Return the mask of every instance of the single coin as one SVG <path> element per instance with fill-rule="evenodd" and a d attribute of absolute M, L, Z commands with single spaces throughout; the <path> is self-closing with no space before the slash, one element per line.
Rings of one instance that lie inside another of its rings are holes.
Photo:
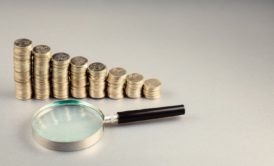
<path fill-rule="evenodd" d="M 81 67 L 87 64 L 88 60 L 87 58 L 81 56 L 77 56 L 71 59 L 71 64 L 76 67 Z"/>
<path fill-rule="evenodd" d="M 143 75 L 136 73 L 134 73 L 127 76 L 127 81 L 130 82 L 134 82 L 135 83 L 143 81 L 144 79 Z"/>
<path fill-rule="evenodd" d="M 161 82 L 157 79 L 149 79 L 144 82 L 144 86 L 147 88 L 149 88 L 153 89 L 161 86 Z"/>
<path fill-rule="evenodd" d="M 70 57 L 69 54 L 62 52 L 58 52 L 60 53 L 55 53 L 52 57 L 53 60 L 59 62 L 68 61 Z"/>
<path fill-rule="evenodd" d="M 125 69 L 120 67 L 115 67 L 117 68 L 112 68 L 109 72 L 110 74 L 116 77 L 122 77 L 126 75 L 126 70 Z"/>
<path fill-rule="evenodd" d="M 106 65 L 104 65 L 104 64 L 99 62 L 95 62 L 95 63 L 90 64 L 88 68 L 90 71 L 102 71 L 106 69 Z"/>
<path fill-rule="evenodd" d="M 51 50 L 49 46 L 45 45 L 38 45 L 33 48 L 34 53 L 41 54 L 45 54 L 49 52 L 51 51 L 49 50 Z"/>
<path fill-rule="evenodd" d="M 15 46 L 18 47 L 27 47 L 31 45 L 32 45 L 32 41 L 28 39 L 23 38 L 21 39 L 17 39 L 14 43 Z"/>

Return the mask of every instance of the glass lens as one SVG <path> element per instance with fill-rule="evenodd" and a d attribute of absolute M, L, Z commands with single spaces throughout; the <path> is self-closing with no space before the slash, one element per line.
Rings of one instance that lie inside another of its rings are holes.
<path fill-rule="evenodd" d="M 65 100 L 61 101 L 57 101 L 42 108 L 34 115 L 32 123 L 33 130 L 40 136 L 54 142 L 70 142 L 81 141 L 94 134 L 101 129 L 103 125 L 103 121 L 104 117 L 101 111 L 95 107 L 87 103 L 76 100 Z"/>

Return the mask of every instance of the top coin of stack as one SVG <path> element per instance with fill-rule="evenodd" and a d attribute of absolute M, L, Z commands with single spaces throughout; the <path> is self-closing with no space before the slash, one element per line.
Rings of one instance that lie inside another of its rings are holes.
<path fill-rule="evenodd" d="M 76 98 L 83 98 L 87 97 L 86 87 L 87 83 L 86 73 L 88 65 L 88 59 L 85 59 L 87 58 L 81 56 L 77 56 L 77 57 L 72 58 L 70 63 L 71 81 L 71 95 Z"/>
<path fill-rule="evenodd" d="M 95 63 L 90 64 L 88 68 L 89 78 L 89 93 L 90 97 L 95 98 L 104 98 L 105 96 L 105 82 L 107 75 L 107 69 L 106 65 L 103 64 L 99 62 L 95 62 Z"/>
<path fill-rule="evenodd" d="M 54 97 L 60 99 L 65 99 L 69 97 L 69 81 L 68 72 L 70 60 L 70 56 L 66 53 L 61 52 L 59 53 L 55 53 L 52 57 L 51 62 L 52 60 L 52 84 L 53 90 L 52 88 L 53 96 Z"/>
<path fill-rule="evenodd" d="M 31 76 L 31 55 L 32 45 L 32 41 L 28 39 L 19 39 L 14 42 L 14 47 L 13 51 L 14 53 L 13 57 L 14 61 L 14 79 L 16 83 L 16 98 L 22 100 L 24 100 L 31 99 L 32 95 Z"/>
<path fill-rule="evenodd" d="M 124 86 L 126 79 L 126 70 L 120 67 L 118 67 L 111 69 L 109 72 L 108 78 L 107 80 L 108 84 L 107 93 L 108 91 L 108 96 L 112 99 L 122 99 L 124 96 Z"/>
<path fill-rule="evenodd" d="M 144 81 L 144 79 L 143 75 L 137 73 L 133 73 L 133 74 L 128 75 L 126 81 L 126 91 L 125 89 L 126 95 L 130 98 L 140 98 L 142 93 L 142 89 Z"/>
<path fill-rule="evenodd" d="M 49 79 L 50 67 L 51 51 L 50 47 L 46 45 L 38 45 L 33 48 L 34 62 L 34 82 L 35 98 L 41 100 L 48 99 L 50 95 L 50 86 Z"/>
<path fill-rule="evenodd" d="M 157 79 L 149 79 L 144 82 L 143 92 L 145 97 L 145 98 L 150 99 L 156 99 L 160 98 L 161 94 L 161 82 Z"/>

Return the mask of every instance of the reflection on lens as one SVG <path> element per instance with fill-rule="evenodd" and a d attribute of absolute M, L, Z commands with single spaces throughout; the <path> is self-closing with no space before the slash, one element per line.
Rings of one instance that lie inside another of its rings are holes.
<path fill-rule="evenodd" d="M 72 142 L 81 141 L 93 135 L 98 131 L 102 129 L 103 121 L 103 116 L 98 109 L 91 107 L 79 104 L 64 104 L 64 101 L 60 102 L 61 103 L 56 102 L 53 104 L 43 108 L 38 112 L 34 116 L 32 124 L 33 129 L 35 133 L 41 137 L 51 141 L 58 142 Z"/>

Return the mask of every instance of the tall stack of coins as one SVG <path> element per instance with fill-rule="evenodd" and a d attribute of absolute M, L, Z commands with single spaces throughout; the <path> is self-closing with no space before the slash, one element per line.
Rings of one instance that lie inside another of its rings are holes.
<path fill-rule="evenodd" d="M 145 97 L 145 98 L 150 99 L 156 99 L 160 98 L 161 94 L 161 82 L 157 79 L 149 79 L 144 82 L 143 92 Z"/>
<path fill-rule="evenodd" d="M 128 75 L 126 81 L 126 87 L 125 91 L 127 96 L 130 98 L 140 98 L 142 93 L 142 89 L 144 81 L 144 79 L 143 75 L 137 73 L 133 73 L 133 74 Z"/>
<path fill-rule="evenodd" d="M 35 98 L 37 99 L 44 100 L 49 98 L 50 94 L 50 84 L 49 80 L 50 68 L 51 50 L 49 46 L 45 45 L 38 45 L 33 48 L 34 64 L 34 86 Z"/>
<path fill-rule="evenodd" d="M 86 84 L 87 86 L 87 79 L 86 75 L 88 64 L 88 59 L 84 58 L 86 57 L 77 56 L 77 57 L 72 58 L 70 64 L 71 82 L 71 95 L 76 98 L 83 98 L 87 97 Z"/>
<path fill-rule="evenodd" d="M 89 93 L 90 97 L 95 98 L 104 98 L 105 96 L 105 82 L 107 75 L 107 69 L 105 65 L 99 62 L 97 62 L 89 65 L 88 69 L 89 77 Z"/>
<path fill-rule="evenodd" d="M 60 99 L 65 99 L 69 97 L 69 81 L 68 72 L 70 60 L 70 56 L 66 53 L 61 52 L 59 53 L 55 53 L 52 57 L 51 62 L 52 60 L 52 84 L 53 90 L 52 88 L 53 96 L 54 97 Z"/>
<path fill-rule="evenodd" d="M 108 80 L 107 78 L 108 86 L 107 90 L 108 94 L 108 98 L 109 97 L 112 99 L 122 99 L 124 96 L 124 86 L 126 79 L 126 70 L 122 68 L 118 67 L 112 69 L 109 71 Z"/>
<path fill-rule="evenodd" d="M 31 99 L 32 95 L 31 75 L 31 55 L 32 45 L 32 41 L 28 39 L 19 39 L 14 42 L 14 56 L 13 54 L 14 62 L 14 75 L 16 91 L 16 98 L 22 100 L 26 100 Z"/>

